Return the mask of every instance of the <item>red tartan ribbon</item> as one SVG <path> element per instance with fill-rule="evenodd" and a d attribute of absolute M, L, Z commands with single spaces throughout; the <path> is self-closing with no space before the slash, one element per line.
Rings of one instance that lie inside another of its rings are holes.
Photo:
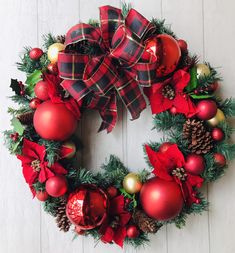
<path fill-rule="evenodd" d="M 157 61 L 156 57 L 145 51 L 145 40 L 154 32 L 154 26 L 145 18 L 135 10 L 131 8 L 125 20 L 120 9 L 109 6 L 100 7 L 100 27 L 95 27 L 88 24 L 81 23 L 74 26 L 67 32 L 65 43 L 66 47 L 65 51 L 59 54 L 58 65 L 60 77 L 65 80 L 61 84 L 78 102 L 89 94 L 91 98 L 86 107 L 96 109 L 100 112 L 103 122 L 99 130 L 107 129 L 108 133 L 112 130 L 116 123 L 117 114 L 116 93 L 118 93 L 127 108 L 131 114 L 133 120 L 138 118 L 142 110 L 146 108 L 146 103 L 139 85 L 149 87 L 154 81 L 156 77 L 156 73 Z M 92 56 L 84 54 L 75 49 L 70 49 L 85 41 L 98 45 L 102 54 Z"/>

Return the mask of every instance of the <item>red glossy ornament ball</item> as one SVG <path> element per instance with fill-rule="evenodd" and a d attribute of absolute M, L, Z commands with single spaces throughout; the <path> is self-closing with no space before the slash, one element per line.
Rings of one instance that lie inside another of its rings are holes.
<path fill-rule="evenodd" d="M 166 34 L 162 34 L 158 35 L 154 38 L 147 41 L 146 46 L 146 51 L 147 51 L 157 56 L 158 64 L 157 71 L 157 75 L 158 77 L 162 77 L 167 75 L 173 72 L 176 68 L 180 59 L 181 55 L 181 51 L 177 41 L 171 36 Z"/>
<path fill-rule="evenodd" d="M 159 148 L 159 152 L 164 153 L 167 151 L 170 146 L 172 146 L 172 143 L 168 142 L 165 142 L 161 144 Z"/>
<path fill-rule="evenodd" d="M 58 73 L 58 68 L 56 62 L 55 64 L 51 63 L 47 66 L 48 71 L 52 74 L 57 75 Z"/>
<path fill-rule="evenodd" d="M 179 46 L 182 52 L 187 52 L 188 45 L 187 44 L 185 40 L 180 39 L 178 40 L 177 41 Z"/>
<path fill-rule="evenodd" d="M 63 141 L 67 139 L 75 132 L 77 125 L 77 121 L 75 117 L 71 111 L 62 103 L 53 103 L 50 101 L 46 101 L 41 104 L 36 110 L 34 116 L 33 123 L 34 121 L 34 127 L 36 131 L 41 137 L 45 139 L 52 140 Z"/>
<path fill-rule="evenodd" d="M 127 237 L 130 238 L 137 238 L 139 236 L 140 232 L 138 228 L 136 228 L 138 227 L 134 225 L 130 225 L 127 227 L 126 234 L 127 232 Z"/>
<path fill-rule="evenodd" d="M 217 107 L 216 103 L 212 100 L 201 100 L 197 105 L 197 117 L 202 120 L 208 120 L 212 118 L 216 115 L 217 111 Z"/>
<path fill-rule="evenodd" d="M 140 193 L 140 201 L 143 208 L 147 215 L 154 219 L 160 220 L 164 221 L 169 220 L 175 217 L 179 214 L 182 209 L 184 202 L 180 187 L 176 182 L 172 181 L 166 181 L 156 177 L 154 177 L 146 182 L 143 186 Z"/>
<path fill-rule="evenodd" d="M 187 155 L 184 167 L 187 172 L 189 172 L 194 175 L 199 175 L 204 171 L 205 167 L 205 162 L 203 157 L 199 155 L 193 154 Z"/>
<path fill-rule="evenodd" d="M 50 177 L 46 182 L 46 191 L 50 196 L 55 197 L 59 197 L 64 195 L 67 191 L 67 181 L 65 177 L 63 176 L 52 176 L 54 177 Z"/>
<path fill-rule="evenodd" d="M 213 140 L 218 141 L 222 141 L 224 138 L 224 131 L 223 133 L 222 129 L 218 128 L 214 128 L 212 131 L 211 135 L 212 135 Z"/>
<path fill-rule="evenodd" d="M 35 48 L 31 49 L 29 53 L 29 57 L 33 60 L 39 60 L 43 54 L 43 53 L 42 49 L 38 48 Z"/>
<path fill-rule="evenodd" d="M 176 115 L 177 114 L 177 110 L 176 107 L 172 106 L 169 111 L 171 111 L 169 112 L 173 115 Z"/>
<path fill-rule="evenodd" d="M 107 188 L 107 193 L 109 198 L 113 198 L 117 196 L 118 192 L 117 188 L 113 186 L 111 186 Z"/>
<path fill-rule="evenodd" d="M 224 167 L 226 164 L 226 159 L 224 155 L 220 153 L 215 153 L 214 156 L 214 160 L 217 165 L 221 167 Z"/>
<path fill-rule="evenodd" d="M 74 192 L 69 196 L 68 201 L 66 207 L 66 213 L 70 221 L 78 228 L 82 230 L 87 230 L 92 229 L 98 226 L 103 222 L 106 217 L 106 213 L 108 208 L 108 198 L 104 191 L 94 185 L 90 184 L 83 184 Z"/>
<path fill-rule="evenodd" d="M 29 105 L 31 109 L 35 109 L 43 102 L 41 100 L 37 98 L 33 98 L 30 102 Z"/>
<path fill-rule="evenodd" d="M 44 81 L 40 81 L 35 85 L 34 90 L 35 94 L 38 99 L 45 101 L 49 99 L 48 88 L 48 82 Z"/>
<path fill-rule="evenodd" d="M 36 197 L 38 200 L 43 202 L 47 200 L 49 196 L 47 192 L 45 191 L 37 191 L 36 193 Z"/>

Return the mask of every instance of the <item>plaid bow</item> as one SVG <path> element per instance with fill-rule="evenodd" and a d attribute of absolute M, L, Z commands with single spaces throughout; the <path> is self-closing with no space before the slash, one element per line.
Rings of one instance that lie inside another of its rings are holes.
<path fill-rule="evenodd" d="M 86 107 L 99 110 L 101 116 L 103 120 L 102 124 L 99 130 L 107 129 L 108 133 L 112 130 L 116 123 L 117 116 L 116 93 L 118 93 L 127 108 L 131 114 L 133 120 L 138 118 L 142 110 L 147 106 L 139 85 L 150 87 L 156 76 L 157 61 L 156 57 L 145 51 L 145 40 L 154 32 L 154 27 L 151 23 L 135 10 L 131 8 L 125 20 L 120 9 L 109 6 L 104 6 L 100 8 L 100 27 L 95 27 L 88 24 L 81 23 L 74 26 L 67 32 L 65 43 L 66 47 L 65 51 L 59 54 L 58 65 L 60 75 L 64 80 L 61 84 L 78 102 L 89 94 L 90 100 Z M 94 56 L 79 53 L 76 47 L 79 43 L 85 43 L 85 41 L 98 45 L 101 53 Z"/>

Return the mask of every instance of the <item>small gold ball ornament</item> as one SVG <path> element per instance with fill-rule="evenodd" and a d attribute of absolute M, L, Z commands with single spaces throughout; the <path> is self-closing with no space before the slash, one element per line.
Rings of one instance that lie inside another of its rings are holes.
<path fill-rule="evenodd" d="M 135 173 L 128 173 L 130 174 L 126 175 L 123 181 L 123 187 L 127 193 L 133 194 L 139 192 L 142 186 L 142 184 L 140 180 L 138 175 Z"/>
<path fill-rule="evenodd" d="M 198 64 L 196 65 L 197 73 L 197 78 L 201 78 L 205 76 L 208 76 L 210 74 L 210 70 L 209 67 L 205 64 Z"/>
<path fill-rule="evenodd" d="M 209 120 L 207 120 L 207 123 L 212 127 L 218 126 L 217 125 L 225 120 L 225 116 L 223 112 L 224 111 L 222 111 L 219 109 L 217 109 L 217 112 L 215 116 Z"/>
<path fill-rule="evenodd" d="M 65 49 L 65 45 L 61 43 L 55 43 L 51 45 L 48 49 L 48 58 L 50 61 L 50 62 L 54 64 L 55 63 L 58 61 L 58 56 L 59 52 L 64 50 Z"/>

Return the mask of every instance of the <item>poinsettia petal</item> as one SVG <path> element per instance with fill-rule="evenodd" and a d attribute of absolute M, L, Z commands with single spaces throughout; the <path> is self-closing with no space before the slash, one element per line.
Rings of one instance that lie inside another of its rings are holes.
<path fill-rule="evenodd" d="M 170 168 L 180 168 L 184 166 L 185 162 L 184 156 L 183 156 L 182 152 L 181 152 L 176 144 L 172 144 L 167 150 L 165 153 L 169 160 L 169 161 L 168 165 L 169 163 Z"/>
<path fill-rule="evenodd" d="M 125 226 L 129 221 L 131 217 L 130 213 L 128 212 L 124 212 L 120 214 L 119 217 L 119 225 L 121 226 Z"/>
<path fill-rule="evenodd" d="M 161 83 L 157 83 L 148 88 L 146 88 L 147 91 L 145 92 L 149 99 L 151 108 L 152 114 L 157 114 L 167 110 L 172 107 L 172 101 L 168 99 L 165 98 L 162 94 L 162 87 L 165 85 Z"/>
<path fill-rule="evenodd" d="M 39 182 L 43 183 L 44 182 L 51 177 L 53 177 L 55 175 L 48 167 L 44 166 L 45 167 L 42 167 L 39 173 L 39 177 L 38 178 Z"/>
<path fill-rule="evenodd" d="M 152 165 L 154 169 L 152 172 L 153 173 L 160 178 L 168 181 L 172 181 L 172 177 L 168 172 L 169 164 L 169 160 L 165 153 L 156 152 L 151 149 L 148 145 L 145 145 L 146 152 L 148 156 L 149 160 Z"/>
<path fill-rule="evenodd" d="M 17 157 L 20 161 L 21 159 L 22 165 L 22 167 L 25 163 L 26 164 L 30 165 L 31 163 L 34 159 L 34 158 L 22 155 L 17 155 Z"/>
<path fill-rule="evenodd" d="M 116 230 L 114 234 L 113 241 L 118 245 L 121 247 L 123 247 L 124 240 L 126 236 L 126 228 L 124 227 L 119 226 Z"/>
<path fill-rule="evenodd" d="M 187 72 L 183 70 L 178 70 L 173 76 L 172 83 L 173 81 L 176 91 L 182 92 L 189 82 L 190 80 L 190 74 Z"/>
<path fill-rule="evenodd" d="M 108 226 L 110 227 L 107 227 L 105 233 L 102 235 L 101 240 L 105 243 L 111 243 L 113 240 L 114 235 L 114 231 L 112 227 Z"/>
<path fill-rule="evenodd" d="M 187 178 L 187 182 L 193 187 L 195 187 L 200 188 L 202 185 L 204 181 L 205 180 L 201 177 L 196 175 L 188 174 Z"/>
<path fill-rule="evenodd" d="M 34 142 L 30 141 L 26 139 L 25 138 L 23 144 L 23 148 L 22 150 L 24 155 L 29 156 L 34 158 L 39 159 L 42 161 L 43 161 L 45 157 L 46 151 L 45 147 L 38 144 Z"/>
<path fill-rule="evenodd" d="M 124 210 L 125 203 L 124 196 L 122 195 L 120 195 L 112 199 L 110 203 L 110 207 L 109 212 L 111 216 L 113 216 L 121 214 Z"/>
<path fill-rule="evenodd" d="M 25 179 L 26 182 L 31 185 L 34 183 L 35 183 L 36 180 L 38 175 L 38 172 L 34 171 L 32 167 L 29 165 L 25 164 L 21 167 L 23 167 L 23 175 Z"/>
<path fill-rule="evenodd" d="M 196 113 L 196 107 L 192 102 L 189 97 L 190 96 L 179 94 L 180 93 L 176 94 L 174 101 L 174 105 L 176 108 L 178 113 L 182 113 L 187 117 L 191 117 L 195 115 Z"/>
<path fill-rule="evenodd" d="M 57 162 L 55 163 L 50 166 L 50 170 L 57 174 L 67 174 L 67 170 L 59 163 Z"/>

